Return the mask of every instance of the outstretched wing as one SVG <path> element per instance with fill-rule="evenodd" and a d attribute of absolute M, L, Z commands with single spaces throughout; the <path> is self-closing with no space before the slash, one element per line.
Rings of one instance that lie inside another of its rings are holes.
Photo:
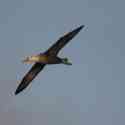
<path fill-rule="evenodd" d="M 70 32 L 63 36 L 64 37 L 59 38 L 59 40 L 53 45 L 44 53 L 52 55 L 57 55 L 60 50 L 71 40 L 74 36 L 80 32 L 80 30 L 85 26 L 83 25 Z"/>
<path fill-rule="evenodd" d="M 21 82 L 17 88 L 15 92 L 15 96 L 16 95 L 25 89 L 30 83 L 37 75 L 40 71 L 44 68 L 45 64 L 37 63 L 35 63 L 29 71 L 24 77 Z"/>

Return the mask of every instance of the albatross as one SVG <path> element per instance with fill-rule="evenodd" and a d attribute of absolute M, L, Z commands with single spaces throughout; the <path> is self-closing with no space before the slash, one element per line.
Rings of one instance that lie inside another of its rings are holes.
<path fill-rule="evenodd" d="M 55 44 L 54 44 L 46 51 L 42 53 L 35 55 L 26 57 L 23 61 L 25 63 L 30 63 L 32 64 L 33 62 L 33 66 L 31 68 L 26 74 L 21 81 L 17 88 L 15 92 L 15 95 L 19 94 L 19 93 L 25 89 L 40 72 L 46 65 L 55 64 L 59 64 L 72 65 L 71 61 L 70 63 L 68 59 L 69 58 L 62 58 L 58 56 L 59 51 L 71 40 L 74 36 L 80 32 L 80 30 L 85 26 L 83 25 L 82 25 L 77 28 L 67 33 L 63 36 L 59 38 Z"/>

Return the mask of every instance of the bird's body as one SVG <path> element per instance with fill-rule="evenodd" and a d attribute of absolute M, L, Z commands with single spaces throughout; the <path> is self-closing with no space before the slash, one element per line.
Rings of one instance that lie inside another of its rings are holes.
<path fill-rule="evenodd" d="M 78 33 L 80 32 L 80 30 L 85 26 L 83 25 L 70 32 L 66 34 L 62 37 L 52 46 L 46 51 L 44 53 L 40 53 L 40 54 L 28 57 L 24 60 L 23 61 L 23 62 L 28 63 L 35 63 L 29 71 L 24 77 L 21 82 L 17 88 L 15 92 L 15 94 L 18 94 L 19 93 L 27 87 L 30 83 L 37 75 L 45 66 L 45 65 L 52 64 L 61 64 L 72 65 L 68 60 L 67 58 L 62 58 L 58 57 L 58 54 L 61 49 Z"/>
<path fill-rule="evenodd" d="M 60 58 L 56 56 L 52 56 L 44 54 L 39 54 L 38 57 L 38 61 L 39 63 L 50 64 L 57 64 L 61 63 L 61 58 Z"/>
<path fill-rule="evenodd" d="M 39 55 L 35 55 L 27 58 L 30 58 L 30 61 L 29 59 L 23 60 L 23 62 L 27 63 L 40 62 L 38 63 L 49 64 L 60 64 L 62 61 L 62 59 L 56 56 L 52 56 L 44 54 L 37 54 Z"/>

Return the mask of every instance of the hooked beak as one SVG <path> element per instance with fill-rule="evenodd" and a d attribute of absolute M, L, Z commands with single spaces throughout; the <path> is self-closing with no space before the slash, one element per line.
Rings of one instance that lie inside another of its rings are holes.
<path fill-rule="evenodd" d="M 65 59 L 62 59 L 63 64 L 69 65 L 73 65 L 72 64 L 67 58 L 63 58 Z"/>
<path fill-rule="evenodd" d="M 71 62 L 67 62 L 67 65 L 72 65 L 72 63 Z"/>

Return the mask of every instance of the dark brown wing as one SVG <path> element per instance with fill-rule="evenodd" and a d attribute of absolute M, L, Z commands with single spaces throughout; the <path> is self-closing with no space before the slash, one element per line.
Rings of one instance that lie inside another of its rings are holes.
<path fill-rule="evenodd" d="M 85 26 L 83 25 L 70 32 L 63 36 L 64 37 L 58 38 L 60 39 L 45 52 L 45 53 L 51 55 L 57 55 L 60 50 L 73 38 L 76 34 L 80 32 L 80 30 Z"/>
<path fill-rule="evenodd" d="M 15 92 L 15 96 L 16 95 L 25 89 L 30 83 L 37 75 L 40 71 L 44 68 L 45 64 L 37 63 L 35 63 L 29 71 L 24 77 L 21 82 L 17 88 Z"/>

